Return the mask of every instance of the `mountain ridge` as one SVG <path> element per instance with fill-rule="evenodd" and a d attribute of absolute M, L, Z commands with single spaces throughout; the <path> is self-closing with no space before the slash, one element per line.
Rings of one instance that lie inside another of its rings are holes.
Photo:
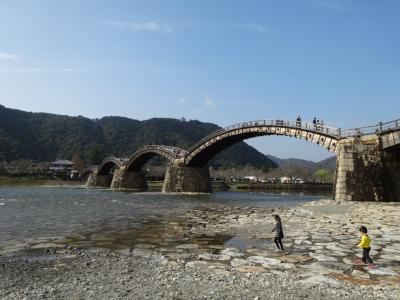
<path fill-rule="evenodd" d="M 274 162 L 281 168 L 289 165 L 293 165 L 299 167 L 308 168 L 313 172 L 317 171 L 319 169 L 325 169 L 330 172 L 334 172 L 336 167 L 336 156 L 333 156 L 322 160 L 317 162 L 312 161 L 308 160 L 293 158 L 284 159 L 280 158 L 270 155 L 265 155 Z"/>
<path fill-rule="evenodd" d="M 71 158 L 78 153 L 84 160 L 91 161 L 93 152 L 97 152 L 97 157 L 104 157 L 108 155 L 121 156 L 130 156 L 144 144 L 160 144 L 174 146 L 187 149 L 203 137 L 221 128 L 215 124 L 191 120 L 187 121 L 170 118 L 153 118 L 141 121 L 129 118 L 116 116 L 106 116 L 99 119 L 91 119 L 81 116 L 73 116 L 28 112 L 10 108 L 0 105 L 0 159 L 13 160 L 21 159 L 46 160 L 50 161 L 59 158 Z M 277 168 L 276 164 L 260 152 L 243 142 L 239 142 L 218 154 L 210 161 L 210 165 L 217 167 L 233 167 L 245 165 L 250 165 L 257 168 Z"/>

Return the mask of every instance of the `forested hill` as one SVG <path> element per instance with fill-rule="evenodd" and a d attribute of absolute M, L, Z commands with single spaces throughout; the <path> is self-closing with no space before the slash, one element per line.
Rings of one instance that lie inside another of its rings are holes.
<path fill-rule="evenodd" d="M 18 159 L 51 160 L 59 158 L 71 159 L 74 155 L 79 154 L 85 160 L 89 162 L 108 155 L 123 156 L 129 156 L 142 146 L 146 144 L 159 144 L 175 146 L 187 149 L 201 138 L 218 129 L 217 125 L 209 123 L 162 118 L 156 118 L 142 121 L 121 117 L 104 117 L 100 119 L 89 119 L 81 116 L 75 117 L 42 113 L 33 113 L 7 108 L 0 105 L 0 159 L 14 160 Z M 211 165 L 216 166 L 233 167 L 247 164 L 259 168 L 269 168 L 276 167 L 275 163 L 264 155 L 248 145 L 242 142 L 227 149 L 213 158 Z"/>

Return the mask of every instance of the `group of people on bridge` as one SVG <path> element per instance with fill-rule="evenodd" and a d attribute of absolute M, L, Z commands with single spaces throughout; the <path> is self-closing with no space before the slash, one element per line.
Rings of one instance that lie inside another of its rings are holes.
<path fill-rule="evenodd" d="M 313 126 L 316 131 L 323 131 L 324 125 L 324 121 L 322 120 L 320 120 L 315 117 L 313 119 Z M 300 115 L 299 114 L 296 120 L 296 127 L 302 127 L 302 120 Z"/>

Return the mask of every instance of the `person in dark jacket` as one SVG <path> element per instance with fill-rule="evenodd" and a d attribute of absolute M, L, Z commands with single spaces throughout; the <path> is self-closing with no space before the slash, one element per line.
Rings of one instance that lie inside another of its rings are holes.
<path fill-rule="evenodd" d="M 284 237 L 282 225 L 280 216 L 278 215 L 274 215 L 275 220 L 276 222 L 275 226 L 272 230 L 271 232 L 274 232 L 275 230 L 276 234 L 274 240 L 275 243 L 280 250 L 284 251 L 284 246 L 283 248 L 282 240 Z"/>

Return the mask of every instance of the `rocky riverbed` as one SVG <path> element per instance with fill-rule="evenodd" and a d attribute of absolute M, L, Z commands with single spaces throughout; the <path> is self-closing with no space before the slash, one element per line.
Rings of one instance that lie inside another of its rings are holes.
<path fill-rule="evenodd" d="M 339 298 L 360 299 L 400 299 L 400 205 L 393 203 L 340 203 L 330 200 L 322 200 L 298 206 L 274 208 L 234 207 L 214 205 L 200 206 L 181 215 L 161 218 L 154 216 L 142 221 L 139 227 L 118 230 L 105 228 L 97 232 L 81 232 L 62 237 L 53 236 L 21 241 L 0 247 L 0 297 L 5 299 L 42 298 L 124 298 L 217 299 L 224 298 L 335 299 Z M 371 255 L 378 267 L 373 269 L 354 263 L 361 251 L 355 247 L 359 238 L 357 227 L 362 224 L 366 225 L 373 241 Z M 274 224 L 272 214 L 280 213 L 284 227 L 286 252 L 276 251 L 270 231 Z"/>

